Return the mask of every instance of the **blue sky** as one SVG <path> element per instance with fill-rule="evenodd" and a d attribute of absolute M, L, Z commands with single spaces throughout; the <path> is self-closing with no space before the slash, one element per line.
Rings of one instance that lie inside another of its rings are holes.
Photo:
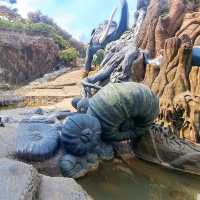
<path fill-rule="evenodd" d="M 108 18 L 115 7 L 120 5 L 120 0 L 18 0 L 17 7 L 21 15 L 25 18 L 29 11 L 41 10 L 45 14 L 53 18 L 55 22 L 70 33 L 77 39 L 81 40 L 85 42 L 89 39 L 89 37 L 91 30 L 104 20 Z M 133 23 L 133 17 L 136 5 L 136 0 L 128 0 L 129 6 L 130 20 L 130 24 Z M 118 8 L 118 13 L 115 18 L 115 20 L 118 20 L 120 11 Z"/>

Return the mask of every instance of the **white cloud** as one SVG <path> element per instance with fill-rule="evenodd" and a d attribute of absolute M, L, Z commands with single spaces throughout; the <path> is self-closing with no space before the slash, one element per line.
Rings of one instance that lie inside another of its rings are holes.
<path fill-rule="evenodd" d="M 41 0 L 17 0 L 16 8 L 18 9 L 20 15 L 22 15 L 22 17 L 26 18 L 27 16 L 27 14 L 28 12 L 37 10 L 39 6 L 38 5 L 45 3 L 50 0 L 42 0 L 42 3 Z"/>
<path fill-rule="evenodd" d="M 78 19 L 77 18 L 75 15 L 70 15 L 65 13 L 59 12 L 57 15 L 55 12 L 54 17 L 54 21 L 61 27 L 65 30 L 67 30 L 73 37 L 74 38 L 78 40 L 81 40 L 83 37 L 83 30 L 77 30 L 74 26 L 77 22 Z"/>
<path fill-rule="evenodd" d="M 21 16 L 26 18 L 27 16 L 27 14 L 31 9 L 30 5 L 28 0 L 18 0 L 17 2 L 17 6 L 16 6 L 20 15 L 23 15 Z"/>

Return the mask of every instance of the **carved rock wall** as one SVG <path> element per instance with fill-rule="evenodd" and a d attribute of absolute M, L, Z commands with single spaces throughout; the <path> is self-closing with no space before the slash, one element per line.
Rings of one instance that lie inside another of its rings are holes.
<path fill-rule="evenodd" d="M 199 10 L 199 1 L 191 0 L 151 0 L 148 7 L 146 16 L 143 24 L 138 35 L 137 42 L 138 47 L 149 50 L 152 57 L 160 54 L 160 52 L 164 47 L 165 40 L 176 35 L 177 31 L 179 31 L 182 24 L 186 22 L 185 15 L 188 13 L 192 13 Z"/>
<path fill-rule="evenodd" d="M 181 137 L 191 140 L 195 142 L 199 141 L 200 129 L 200 68 L 198 67 L 192 66 L 191 57 L 192 49 L 193 45 L 200 46 L 200 10 L 199 1 L 192 1 L 176 0 L 172 1 L 160 0 L 151 0 L 148 8 L 147 13 L 138 38 L 138 46 L 146 49 L 150 51 L 152 58 L 161 54 L 165 57 L 162 64 L 161 63 L 160 69 L 152 65 L 147 66 L 144 82 L 151 87 L 151 88 L 160 98 L 160 108 L 161 112 L 158 121 L 173 129 L 175 133 Z"/>

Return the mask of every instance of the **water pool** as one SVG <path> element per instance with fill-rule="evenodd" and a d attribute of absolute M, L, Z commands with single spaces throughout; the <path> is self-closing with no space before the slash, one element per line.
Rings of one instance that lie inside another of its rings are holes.
<path fill-rule="evenodd" d="M 125 164 L 119 161 L 115 161 L 112 163 L 105 163 L 101 165 L 99 170 L 90 174 L 86 177 L 78 181 L 89 194 L 96 200 L 200 200 L 200 177 L 191 176 L 183 173 L 162 168 L 156 165 L 151 164 L 137 159 L 133 159 L 129 167 Z"/>

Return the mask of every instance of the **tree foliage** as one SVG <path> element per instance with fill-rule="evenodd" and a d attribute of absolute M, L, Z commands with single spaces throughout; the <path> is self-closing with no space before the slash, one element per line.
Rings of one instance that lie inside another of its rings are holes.
<path fill-rule="evenodd" d="M 54 20 L 46 15 L 42 14 L 42 12 L 41 11 L 37 11 L 35 12 L 29 12 L 28 15 L 28 19 L 33 23 L 43 23 L 52 26 L 55 30 L 57 34 L 57 35 L 61 36 L 64 40 L 68 41 L 68 45 L 72 46 L 73 47 L 77 50 L 79 51 L 80 56 L 84 57 L 85 46 L 80 42 L 74 39 L 68 32 L 64 30 L 55 23 Z M 57 36 L 56 40 L 58 40 L 61 48 L 66 48 L 66 45 L 63 45 L 62 41 Z"/>
<path fill-rule="evenodd" d="M 52 18 L 48 17 L 48 16 L 41 13 L 41 11 L 37 11 L 35 12 L 29 12 L 28 15 L 28 19 L 33 23 L 42 23 L 47 24 L 53 27 L 57 33 L 58 34 L 64 38 L 65 40 L 69 40 L 71 37 L 71 35 L 66 31 L 61 28 L 54 22 Z"/>
<path fill-rule="evenodd" d="M 2 19 L 0 19 L 0 27 L 3 28 L 15 31 L 22 32 L 26 32 L 33 35 L 43 35 L 48 37 L 52 37 L 57 44 L 58 44 L 61 49 L 64 49 L 70 46 L 69 42 L 59 35 L 53 27 L 47 24 L 41 23 L 34 23 L 23 21 L 10 21 Z"/>
<path fill-rule="evenodd" d="M 69 48 L 65 50 L 59 52 L 59 59 L 63 61 L 64 61 L 65 64 L 67 64 L 71 62 L 73 62 L 77 59 L 78 55 L 77 51 L 75 51 L 77 50 L 73 48 Z"/>
<path fill-rule="evenodd" d="M 0 7 L 3 11 L 2 13 L 11 15 L 10 14 L 11 12 L 13 16 L 14 14 L 19 17 L 11 17 L 6 19 L 4 18 L 0 18 L 0 28 L 18 32 L 26 32 L 27 34 L 34 35 L 41 35 L 47 37 L 51 37 L 59 47 L 61 51 L 60 55 L 66 63 L 70 62 L 71 61 L 79 55 L 83 55 L 85 50 L 85 46 L 81 43 L 74 39 L 72 37 L 69 33 L 58 26 L 53 20 L 53 19 L 41 13 L 41 11 L 32 12 L 28 13 L 28 21 L 27 19 L 19 18 L 20 17 L 22 16 L 18 15 L 17 10 L 12 10 L 9 8 L 0 6 Z M 76 52 L 78 51 L 79 53 Z M 0 15 L 1 16 L 1 12 Z"/>

